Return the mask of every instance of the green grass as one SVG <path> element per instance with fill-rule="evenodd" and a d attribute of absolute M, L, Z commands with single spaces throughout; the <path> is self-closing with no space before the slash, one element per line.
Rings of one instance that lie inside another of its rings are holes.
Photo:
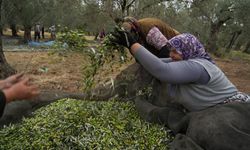
<path fill-rule="evenodd" d="M 232 51 L 226 56 L 231 59 L 247 60 L 249 61 L 250 59 L 250 54 L 244 53 L 240 51 Z"/>
<path fill-rule="evenodd" d="M 168 149 L 167 141 L 171 140 L 162 126 L 147 123 L 141 120 L 135 110 L 133 103 L 129 102 L 123 103 L 112 100 L 113 101 L 103 102 L 80 101 L 69 99 L 65 99 L 54 103 L 46 107 L 40 109 L 34 113 L 34 117 L 24 119 L 20 124 L 12 125 L 6 127 L 0 131 L 0 149 L 108 149 L 106 150 L 115 149 L 119 150 L 122 149 L 132 149 L 130 150 L 139 149 Z"/>

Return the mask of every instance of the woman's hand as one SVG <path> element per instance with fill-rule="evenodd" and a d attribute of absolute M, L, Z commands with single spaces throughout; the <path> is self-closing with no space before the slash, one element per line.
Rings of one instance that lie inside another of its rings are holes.
<path fill-rule="evenodd" d="M 9 77 L 4 80 L 1 80 L 0 83 L 0 90 L 1 90 L 11 87 L 11 86 L 19 81 L 20 81 L 20 80 L 23 76 L 25 74 L 22 73 L 18 73 L 20 74 L 16 74 Z"/>
<path fill-rule="evenodd" d="M 114 32 L 111 34 L 115 37 L 112 39 L 111 40 L 111 41 L 117 44 L 127 47 L 129 50 L 133 44 L 137 43 L 136 37 L 133 37 L 135 36 L 131 33 L 122 29 L 115 28 L 115 32 Z"/>
<path fill-rule="evenodd" d="M 29 78 L 25 77 L 20 79 L 10 87 L 6 89 L 3 90 L 4 93 L 6 98 L 7 103 L 12 101 L 16 99 L 20 99 L 18 100 L 25 99 L 29 99 L 34 97 L 38 95 L 39 93 L 38 87 L 34 85 L 30 84 Z"/>

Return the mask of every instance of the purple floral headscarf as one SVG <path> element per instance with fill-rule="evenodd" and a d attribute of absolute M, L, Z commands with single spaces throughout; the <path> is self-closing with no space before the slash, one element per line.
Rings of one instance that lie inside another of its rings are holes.
<path fill-rule="evenodd" d="M 176 49 L 178 53 L 182 54 L 184 60 L 186 60 L 194 58 L 202 58 L 206 59 L 211 62 L 214 63 L 214 62 L 207 52 L 206 52 L 204 47 L 197 38 L 193 35 L 188 33 L 183 33 L 185 34 L 181 34 L 174 37 L 169 40 L 168 43 L 170 46 Z"/>

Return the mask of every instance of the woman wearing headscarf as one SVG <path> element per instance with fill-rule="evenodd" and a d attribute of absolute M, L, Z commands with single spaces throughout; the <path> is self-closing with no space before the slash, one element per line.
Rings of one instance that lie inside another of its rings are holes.
<path fill-rule="evenodd" d="M 158 57 L 161 58 L 165 58 L 169 57 L 169 52 L 168 48 L 163 46 L 157 45 L 157 46 L 153 44 L 148 41 L 148 35 L 149 31 L 153 28 L 157 28 L 165 37 L 169 39 L 181 33 L 178 32 L 178 31 L 173 28 L 167 23 L 157 18 L 143 18 L 138 20 L 133 17 L 129 16 L 128 16 L 124 18 L 121 24 L 121 27 L 135 36 L 137 40 L 137 42 L 141 44 L 142 45 L 153 54 Z"/>
<path fill-rule="evenodd" d="M 167 102 L 159 100 L 166 94 L 161 90 L 167 87 L 160 87 L 158 86 L 159 82 L 152 77 L 143 67 L 137 63 L 133 63 L 119 73 L 114 80 L 112 84 L 101 85 L 94 89 L 92 89 L 87 93 L 87 97 L 89 97 L 92 99 L 106 100 L 107 99 L 116 96 L 123 100 L 130 100 L 134 98 L 139 90 L 143 90 L 149 86 L 156 86 L 160 89 L 156 92 L 162 94 L 154 94 L 155 99 L 159 99 L 155 104 L 162 106 Z M 116 22 L 119 26 L 127 31 L 134 36 L 135 40 L 142 45 L 149 51 L 156 56 L 160 58 L 169 58 L 169 51 L 167 47 L 162 45 L 154 45 L 148 41 L 148 33 L 153 27 L 157 27 L 161 31 L 165 37 L 170 38 L 174 37 L 180 33 L 173 28 L 168 24 L 160 19 L 154 18 L 148 18 L 138 19 L 138 20 L 133 17 L 126 17 L 123 19 L 118 19 Z"/>
<path fill-rule="evenodd" d="M 133 36 L 128 32 L 120 32 L 116 35 L 116 42 L 129 48 L 131 53 L 136 59 L 151 75 L 160 80 L 162 84 L 167 84 L 169 96 L 174 99 L 175 103 L 182 105 L 184 109 L 176 107 L 161 107 L 155 106 L 145 100 L 139 98 L 135 100 L 137 110 L 142 117 L 148 121 L 164 124 L 174 132 L 177 136 L 174 141 L 173 147 L 179 149 L 196 149 L 217 150 L 234 150 L 239 149 L 244 150 L 249 148 L 250 136 L 250 120 L 245 118 L 250 118 L 250 111 L 246 111 L 250 106 L 250 96 L 244 93 L 238 91 L 236 87 L 232 84 L 221 70 L 216 65 L 204 48 L 204 47 L 196 37 L 188 33 L 181 34 L 174 37 L 169 40 L 165 38 L 163 34 L 156 28 L 152 28 L 148 34 L 148 41 L 155 46 L 167 46 L 170 50 L 170 59 L 160 59 L 152 54 L 135 40 Z"/>

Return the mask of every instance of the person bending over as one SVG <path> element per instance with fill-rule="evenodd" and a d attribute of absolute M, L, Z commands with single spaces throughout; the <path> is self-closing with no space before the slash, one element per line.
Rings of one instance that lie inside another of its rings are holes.
<path fill-rule="evenodd" d="M 215 63 L 206 51 L 201 43 L 194 35 L 187 33 L 180 34 L 174 37 L 169 40 L 165 38 L 165 44 L 170 50 L 170 59 L 160 59 L 151 53 L 135 40 L 134 36 L 128 32 L 124 31 L 120 31 L 113 35 L 117 38 L 113 41 L 128 48 L 137 61 L 153 76 L 159 80 L 163 84 L 167 84 L 169 96 L 173 98 L 175 102 L 183 106 L 184 109 L 176 107 L 159 107 L 155 106 L 143 99 L 139 98 L 135 100 L 136 109 L 143 118 L 150 122 L 154 122 L 164 124 L 176 134 L 185 134 L 184 138 L 175 138 L 175 148 L 180 148 L 185 149 L 181 143 L 183 141 L 189 144 L 190 149 L 198 149 L 221 150 L 228 149 L 237 150 L 241 144 L 241 149 L 246 149 L 250 146 L 249 142 L 250 138 L 249 133 L 250 130 L 248 125 L 250 121 L 249 117 L 250 113 L 247 108 L 250 107 L 250 96 L 239 91 L 229 80 L 222 71 Z M 159 35 L 151 39 L 153 44 L 158 44 L 158 39 L 166 37 L 156 28 L 152 28 L 151 31 Z"/>
<path fill-rule="evenodd" d="M 168 48 L 164 46 L 165 40 L 166 39 L 159 39 L 157 44 L 153 44 L 151 40 L 155 36 L 153 32 L 148 32 L 154 27 L 158 28 L 165 37 L 169 39 L 181 33 L 178 32 L 178 31 L 173 28 L 168 24 L 161 20 L 156 18 L 143 18 L 138 20 L 133 17 L 129 16 L 128 16 L 124 18 L 123 19 L 121 23 L 121 27 L 132 34 L 134 36 L 138 43 L 142 45 L 148 50 L 155 55 L 160 58 L 168 58 L 169 56 L 169 52 Z"/>
<path fill-rule="evenodd" d="M 88 98 L 94 99 L 105 100 L 115 96 L 122 100 L 130 100 L 136 97 L 136 93 L 140 90 L 144 90 L 150 86 L 157 86 L 158 82 L 142 67 L 137 63 L 133 63 L 116 76 L 114 80 L 114 84 L 99 85 L 99 86 L 87 92 Z M 152 27 L 157 27 L 164 35 L 166 38 L 171 38 L 175 36 L 181 34 L 169 25 L 161 20 L 156 18 L 145 18 L 137 20 L 133 17 L 126 17 L 123 19 L 119 19 L 119 21 L 116 21 L 120 28 L 122 28 L 133 35 L 138 43 L 142 44 L 148 50 L 156 56 L 161 58 L 165 58 L 169 57 L 169 51 L 164 44 L 167 40 L 161 38 L 157 44 L 153 44 L 151 39 L 158 36 L 158 35 L 151 31 Z M 160 99 L 157 103 L 160 105 L 166 105 Z M 158 95 L 164 95 L 164 90 L 158 90 L 157 93 L 163 93 Z M 153 95 L 156 97 L 161 97 L 163 96 Z M 159 89 L 165 88 L 164 86 Z"/>
<path fill-rule="evenodd" d="M 205 109 L 209 107 L 235 100 L 239 101 L 239 97 L 241 101 L 250 101 L 249 96 L 245 94 L 238 91 L 236 87 L 232 84 L 221 70 L 221 69 L 217 67 L 212 59 L 209 55 L 205 50 L 203 46 L 196 37 L 188 33 L 181 34 L 174 37 L 169 40 L 170 41 L 166 40 L 166 44 L 170 50 L 171 48 L 170 54 L 171 60 L 170 58 L 166 64 L 167 59 L 162 60 L 148 52 L 145 48 L 134 40 L 133 36 L 127 32 L 123 32 L 125 33 L 120 33 L 118 39 L 119 39 L 118 43 L 125 46 L 129 48 L 131 53 L 148 72 L 163 83 L 168 83 L 169 85 L 170 95 L 175 97 L 176 101 L 183 105 L 187 110 L 192 111 L 197 111 Z M 130 45 L 126 45 L 126 41 L 125 34 L 126 34 L 129 40 Z M 158 30 L 156 27 L 151 30 Z M 163 34 L 160 38 L 164 38 Z M 157 43 L 157 39 L 153 42 Z"/>

